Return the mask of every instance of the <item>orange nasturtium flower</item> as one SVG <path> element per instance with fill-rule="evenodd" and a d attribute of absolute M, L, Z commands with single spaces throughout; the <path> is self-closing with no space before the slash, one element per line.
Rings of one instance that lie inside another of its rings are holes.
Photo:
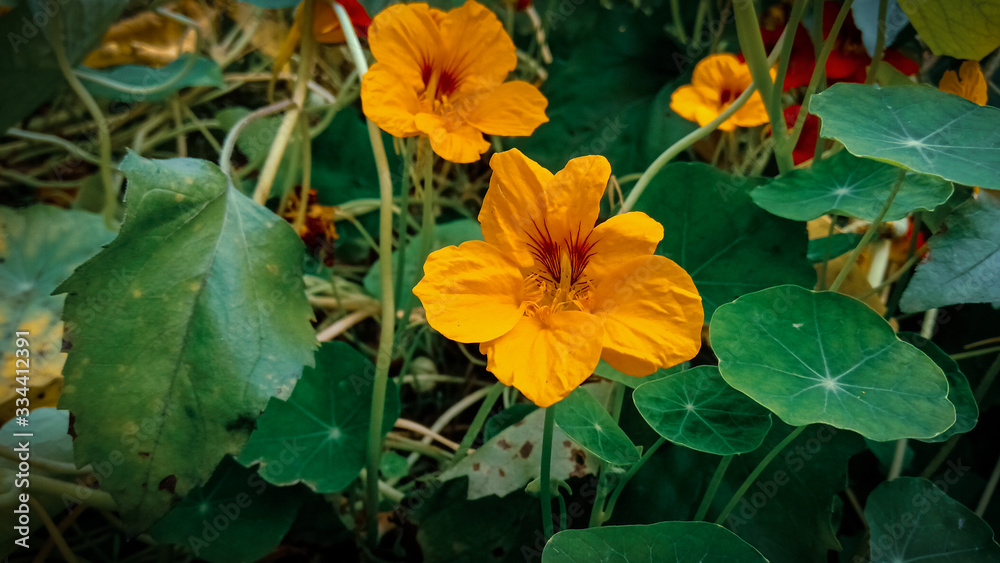
<path fill-rule="evenodd" d="M 663 227 L 641 211 L 618 215 L 596 226 L 600 202 L 610 175 L 610 165 L 603 156 L 587 156 L 573 159 L 555 175 L 514 149 L 492 156 L 493 175 L 479 217 L 485 241 L 470 241 L 433 252 L 424 264 L 424 276 L 414 290 L 426 309 L 427 322 L 447 338 L 464 343 L 480 343 L 480 351 L 488 356 L 487 369 L 506 385 L 512 385 L 541 408 L 561 400 L 592 374 L 600 358 L 627 375 L 644 376 L 692 358 L 699 351 L 704 317 L 700 297 L 690 277 L 677 263 L 652 253 L 663 236 Z"/>
<path fill-rule="evenodd" d="M 963 62 L 958 72 L 947 70 L 939 82 L 939 90 L 957 95 L 984 107 L 988 99 L 987 86 L 985 78 L 978 61 L 968 60 Z"/>
<path fill-rule="evenodd" d="M 752 83 L 752 77 L 747 65 L 735 55 L 725 53 L 710 55 L 698 62 L 694 69 L 691 84 L 679 87 L 672 93 L 670 107 L 674 112 L 688 120 L 697 122 L 701 126 L 707 125 L 729 107 Z M 753 93 L 745 105 L 719 126 L 719 130 L 732 131 L 737 127 L 752 127 L 765 124 L 769 121 L 761 94 L 757 91 Z"/>
<path fill-rule="evenodd" d="M 463 163 L 476 161 L 491 146 L 482 135 L 527 136 L 548 119 L 544 112 L 548 102 L 536 87 L 523 81 L 503 82 L 517 64 L 515 46 L 496 16 L 482 5 L 470 0 L 462 6 L 448 12 L 430 8 L 425 4 L 397 4 L 387 8 L 375 16 L 369 31 L 369 47 L 377 61 L 363 77 L 361 95 L 364 114 L 381 128 L 396 137 L 428 135 L 433 151 L 448 161 Z"/>

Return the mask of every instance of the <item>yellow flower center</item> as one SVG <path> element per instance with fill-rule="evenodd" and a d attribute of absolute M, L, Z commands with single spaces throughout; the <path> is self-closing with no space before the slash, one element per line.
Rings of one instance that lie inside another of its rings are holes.
<path fill-rule="evenodd" d="M 532 254 L 535 259 L 535 268 L 526 277 L 526 293 L 529 303 L 528 314 L 535 314 L 541 309 L 548 309 L 554 312 L 564 310 L 583 310 L 585 306 L 585 298 L 590 293 L 591 282 L 588 276 L 584 275 L 597 241 L 591 241 L 592 230 L 583 236 L 582 227 L 578 226 L 577 231 L 563 240 L 554 240 L 544 221 L 541 227 L 533 221 L 535 233 L 526 232 Z"/>

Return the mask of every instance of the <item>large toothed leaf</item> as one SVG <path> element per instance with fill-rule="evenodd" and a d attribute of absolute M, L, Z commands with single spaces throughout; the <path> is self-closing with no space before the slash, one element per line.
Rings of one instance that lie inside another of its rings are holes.
<path fill-rule="evenodd" d="M 929 256 L 923 264 L 919 265 L 900 301 L 902 311 L 913 312 L 962 303 L 989 303 L 1000 306 L 1000 243 L 1000 199 L 987 191 L 977 199 L 970 199 L 955 209 L 945 220 L 945 230 L 931 237 L 928 242 Z"/>
<path fill-rule="evenodd" d="M 811 168 L 793 170 L 754 190 L 751 195 L 755 203 L 770 212 L 781 217 L 801 221 L 807 221 L 832 213 L 873 221 L 879 214 L 899 175 L 900 168 L 882 162 L 853 156 L 846 150 L 814 164 Z M 883 220 L 890 221 L 901 220 L 914 210 L 931 211 L 948 199 L 954 190 L 951 184 L 937 177 L 909 172 Z"/>
<path fill-rule="evenodd" d="M 716 524 L 705 522 L 663 522 L 650 525 L 618 526 L 564 531 L 554 535 L 543 550 L 542 563 L 576 563 L 586 561 L 616 563 L 750 563 L 767 561 L 757 550 L 728 530 Z"/>
<path fill-rule="evenodd" d="M 792 286 L 781 286 L 751 294 L 719 308 L 710 328 L 711 338 L 723 379 L 795 427 L 819 422 L 854 431 L 876 441 L 933 437 L 949 429 L 956 421 L 955 407 L 947 400 L 948 384 L 943 372 L 927 355 L 896 337 L 891 326 L 862 302 L 833 292 L 815 292 Z"/>
<path fill-rule="evenodd" d="M 146 529 L 191 489 L 205 482 L 224 455 L 239 452 L 270 396 L 288 396 L 305 363 L 311 364 L 315 337 L 310 325 L 311 312 L 303 292 L 301 265 L 303 245 L 286 222 L 236 191 L 215 165 L 196 159 L 147 160 L 130 153 L 120 165 L 128 180 L 126 219 L 117 238 L 55 291 L 68 293 L 64 313 L 69 354 L 64 371 L 66 385 L 60 405 L 75 415 L 75 453 L 77 465 L 120 459 L 115 470 L 101 484 L 114 497 L 131 532 Z"/>
<path fill-rule="evenodd" d="M 921 0 L 917 2 L 904 1 L 899 3 L 908 16 L 915 30 L 936 55 L 944 55 L 962 59 L 978 60 L 985 57 L 1000 45 L 1000 4 L 992 0 Z"/>
<path fill-rule="evenodd" d="M 822 118 L 821 136 L 841 141 L 851 153 L 897 164 L 915 172 L 933 174 L 957 183 L 996 189 L 1000 188 L 1000 152 L 996 148 L 1000 142 L 1000 109 L 980 106 L 962 98 L 930 87 L 919 85 L 879 87 L 840 82 L 814 97 L 809 110 Z"/>
<path fill-rule="evenodd" d="M 374 365 L 345 342 L 326 343 L 316 352 L 316 368 L 307 368 L 288 400 L 272 398 L 256 429 L 237 460 L 246 465 L 260 464 L 260 472 L 269 483 L 285 485 L 302 482 L 317 492 L 328 493 L 341 491 L 354 480 L 365 465 L 372 398 Z M 394 382 L 390 381 L 382 427 L 383 435 L 389 431 L 400 414 L 399 391 Z"/>
<path fill-rule="evenodd" d="M 816 273 L 806 258 L 807 236 L 804 224 L 777 218 L 756 206 L 751 199 L 749 192 L 764 182 L 763 178 L 734 176 L 702 163 L 678 163 L 667 166 L 657 174 L 635 206 L 635 210 L 645 212 L 665 226 L 665 235 L 656 252 L 677 262 L 690 274 L 702 298 L 707 323 L 717 307 L 741 295 L 776 285 L 789 283 L 811 287 L 815 285 Z"/>

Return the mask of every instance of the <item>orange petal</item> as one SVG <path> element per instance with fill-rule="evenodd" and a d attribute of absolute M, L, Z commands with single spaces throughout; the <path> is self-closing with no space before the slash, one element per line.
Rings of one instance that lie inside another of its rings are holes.
<path fill-rule="evenodd" d="M 611 172 L 610 162 L 603 156 L 588 155 L 570 160 L 564 169 L 556 173 L 545 189 L 545 223 L 554 240 L 566 240 L 579 234 L 580 238 L 585 238 L 594 227 L 600 211 L 600 201 L 605 192 Z"/>
<path fill-rule="evenodd" d="M 492 155 L 490 162 L 493 173 L 479 216 L 484 240 L 498 248 L 510 259 L 521 267 L 528 267 L 535 263 L 525 242 L 525 232 L 534 232 L 532 218 L 538 218 L 542 216 L 544 187 L 554 178 L 550 172 L 522 154 L 519 150 L 514 149 Z"/>
<path fill-rule="evenodd" d="M 733 114 L 727 121 L 732 123 L 739 127 L 753 127 L 765 124 L 769 122 L 769 118 L 762 98 L 760 92 L 757 91 L 752 94 L 743 107 Z"/>
<path fill-rule="evenodd" d="M 373 55 L 378 62 L 387 66 L 409 85 L 416 89 L 422 89 L 424 85 L 422 75 L 423 65 L 432 64 L 438 56 L 441 43 L 441 33 L 427 4 L 395 4 L 384 9 L 373 19 L 368 32 L 369 46 Z"/>
<path fill-rule="evenodd" d="M 407 137 L 417 135 L 421 132 L 415 124 L 414 116 L 419 112 L 419 101 L 416 90 L 408 85 L 388 66 L 380 62 L 374 64 L 363 77 L 361 87 L 361 97 L 364 114 L 382 129 L 396 137 Z"/>
<path fill-rule="evenodd" d="M 488 356 L 487 368 L 504 384 L 513 386 L 539 407 L 547 407 L 564 398 L 591 375 L 601 356 L 602 330 L 600 317 L 578 311 L 565 311 L 553 313 L 543 310 L 537 315 L 523 318 L 511 331 L 496 339 L 482 344 L 479 349 Z"/>
<path fill-rule="evenodd" d="M 694 358 L 700 348 L 704 315 L 700 297 L 689 275 L 678 265 L 665 257 L 652 255 L 645 257 L 635 258 L 599 282 L 592 297 L 592 313 L 604 319 L 604 359 L 622 373 L 635 376 L 649 375 L 656 368 L 669 367 Z"/>
<path fill-rule="evenodd" d="M 494 90 L 485 90 L 474 93 L 456 102 L 463 110 L 468 112 L 467 122 L 487 134 L 507 136 L 530 136 L 538 126 L 548 121 L 545 112 L 547 100 L 535 86 L 521 81 L 503 83 Z"/>
<path fill-rule="evenodd" d="M 466 94 L 484 87 L 492 87 L 503 82 L 507 76 L 516 66 L 517 62 L 515 46 L 495 14 L 477 2 L 469 1 L 460 7 L 449 11 L 440 22 L 440 31 L 443 47 L 440 68 L 454 76 L 459 86 L 458 94 Z"/>
<path fill-rule="evenodd" d="M 415 126 L 423 133 L 427 134 L 434 152 L 446 160 L 457 163 L 468 163 L 478 161 L 481 154 L 487 151 L 490 145 L 479 130 L 467 124 L 457 124 L 448 119 L 449 116 L 442 116 L 426 113 L 418 113 L 415 117 Z"/>
<path fill-rule="evenodd" d="M 428 324 L 450 340 L 468 343 L 492 340 L 510 331 L 523 316 L 524 308 L 522 301 L 523 279 L 518 269 L 495 248 L 481 241 L 467 241 L 458 247 L 450 246 L 431 253 L 424 265 L 424 276 L 413 291 L 425 308 Z"/>
<path fill-rule="evenodd" d="M 671 95 L 670 108 L 673 112 L 687 120 L 696 122 L 701 126 L 707 124 L 712 118 L 702 123 L 703 118 L 701 118 L 698 111 L 707 108 L 718 109 L 718 99 L 715 90 L 701 86 L 683 85 L 674 90 Z"/>
<path fill-rule="evenodd" d="M 592 255 L 586 270 L 588 275 L 599 281 L 635 258 L 652 255 L 665 234 L 662 225 L 642 212 L 631 212 L 615 216 L 596 227 L 591 236 L 591 241 L 596 241 L 592 249 Z"/>

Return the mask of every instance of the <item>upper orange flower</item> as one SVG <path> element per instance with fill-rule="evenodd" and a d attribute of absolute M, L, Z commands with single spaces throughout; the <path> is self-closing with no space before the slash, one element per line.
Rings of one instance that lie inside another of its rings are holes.
<path fill-rule="evenodd" d="M 369 31 L 370 48 L 377 61 L 363 77 L 361 92 L 364 113 L 384 130 L 399 138 L 427 134 L 434 151 L 443 158 L 455 162 L 474 162 L 491 146 L 482 135 L 527 136 L 547 120 L 544 111 L 548 102 L 537 88 L 523 81 L 503 82 L 517 64 L 515 46 L 495 15 L 480 4 L 470 0 L 462 6 L 446 13 L 423 4 L 392 5 L 375 16 Z"/>
<path fill-rule="evenodd" d="M 987 83 L 978 61 L 968 60 L 963 62 L 958 72 L 947 70 L 939 82 L 939 90 L 957 95 L 984 107 L 988 101 Z"/>
<path fill-rule="evenodd" d="M 701 126 L 707 125 L 729 107 L 752 83 L 752 76 L 746 64 L 740 61 L 735 54 L 712 54 L 698 62 L 694 69 L 691 84 L 679 87 L 672 94 L 670 107 L 674 112 L 688 120 L 695 121 Z M 718 127 L 724 131 L 731 131 L 738 127 L 752 127 L 765 124 L 769 121 L 761 94 L 757 91 L 753 93 L 746 104 Z"/>
<path fill-rule="evenodd" d="M 471 241 L 431 253 L 424 266 L 424 277 L 413 290 L 425 307 L 428 323 L 443 335 L 460 343 L 480 342 L 480 351 L 488 356 L 487 367 L 502 383 L 514 386 L 541 408 L 559 401 L 590 376 L 601 358 L 623 373 L 641 377 L 692 358 L 699 351 L 703 314 L 701 299 L 689 275 L 670 259 L 652 254 L 664 233 L 661 225 L 643 213 L 633 212 L 616 216 L 595 227 L 610 172 L 609 162 L 602 156 L 577 157 L 554 175 L 515 149 L 494 155 L 490 163 L 494 173 L 479 216 L 485 241 Z"/>
<path fill-rule="evenodd" d="M 339 20 L 331 4 L 326 0 L 318 0 L 315 4 L 313 19 L 313 32 L 318 42 L 325 43 L 333 43 L 337 44 L 346 42 L 346 38 Z M 366 37 L 368 27 L 372 20 L 363 6 L 356 0 L 337 0 L 345 9 L 357 35 L 361 37 Z"/>

